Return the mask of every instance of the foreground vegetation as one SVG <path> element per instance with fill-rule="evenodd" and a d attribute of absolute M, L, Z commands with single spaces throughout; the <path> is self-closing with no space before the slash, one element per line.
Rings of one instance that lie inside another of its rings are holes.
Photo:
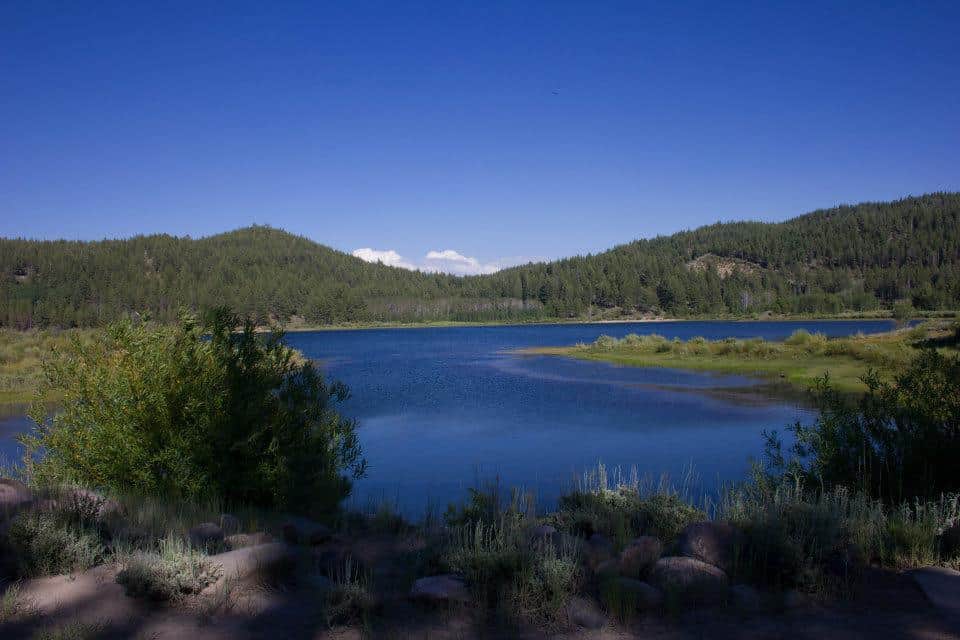
<path fill-rule="evenodd" d="M 569 347 L 549 347 L 525 349 L 521 353 L 560 356 L 602 361 L 628 366 L 673 368 L 759 376 L 792 384 L 804 389 L 811 389 L 826 375 L 834 389 L 845 392 L 865 392 L 868 385 L 862 378 L 870 369 L 886 377 L 908 364 L 924 346 L 933 346 L 945 353 L 957 353 L 960 324 L 929 320 L 926 324 L 910 329 L 881 334 L 833 338 L 799 329 L 784 341 L 768 341 L 761 338 L 708 340 L 699 336 L 683 342 L 679 339 L 669 340 L 657 334 L 643 335 L 631 334 L 621 339 L 603 336 L 590 344 L 579 344 Z"/>
<path fill-rule="evenodd" d="M 463 277 L 410 271 L 367 262 L 300 237 L 266 227 L 252 227 L 201 239 L 157 235 L 95 242 L 39 241 L 0 238 L 0 327 L 101 326 L 134 313 L 146 313 L 163 322 L 175 322 L 180 309 L 227 305 L 262 325 L 296 319 L 314 326 L 353 323 L 449 321 L 511 321 L 650 315 L 677 317 L 870 313 L 907 303 L 920 310 L 960 309 L 960 193 L 938 193 L 886 203 L 866 203 L 813 212 L 778 224 L 747 222 L 717 224 L 654 239 L 631 242 L 599 254 L 510 268 L 490 275 Z"/>
<path fill-rule="evenodd" d="M 279 344 L 279 336 L 258 336 L 249 322 L 236 334 L 237 318 L 220 310 L 201 323 L 185 317 L 178 326 L 120 323 L 92 346 L 76 341 L 45 366 L 44 391 L 58 391 L 65 409 L 53 417 L 38 409 L 39 427 L 23 464 L 0 479 L 0 589 L 0 624 L 52 634 L 43 624 L 49 609 L 31 610 L 30 594 L 61 584 L 30 579 L 64 573 L 121 602 L 165 602 L 164 616 L 237 615 L 242 598 L 271 589 L 274 598 L 302 596 L 312 624 L 357 626 L 370 635 L 395 631 L 398 622 L 384 606 L 384 599 L 416 599 L 426 617 L 438 607 L 469 612 L 480 629 L 496 626 L 550 633 L 574 626 L 628 625 L 638 618 L 678 619 L 689 608 L 732 607 L 742 616 L 775 614 L 811 598 L 831 606 L 865 587 L 864 574 L 932 565 L 960 567 L 960 482 L 953 468 L 960 455 L 960 357 L 935 350 L 953 341 L 956 334 L 924 332 L 925 346 L 885 382 L 867 375 L 865 393 L 854 403 L 824 381 L 818 389 L 823 409 L 814 425 L 794 425 L 788 444 L 771 432 L 765 457 L 754 462 L 752 477 L 712 495 L 597 467 L 547 511 L 538 510 L 531 495 L 487 485 L 473 489 L 468 500 L 412 525 L 385 503 L 364 514 L 342 509 L 350 475 L 363 471 L 351 424 L 333 411 L 338 392 Z M 106 629 L 111 620 L 70 620 L 72 638 L 83 628 Z M 817 343 L 817 336 L 794 336 L 790 348 Z M 416 621 L 415 634 L 432 628 Z"/>

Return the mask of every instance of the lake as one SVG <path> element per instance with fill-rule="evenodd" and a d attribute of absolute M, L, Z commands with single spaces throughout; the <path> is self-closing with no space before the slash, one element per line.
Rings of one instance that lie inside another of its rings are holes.
<path fill-rule="evenodd" d="M 891 321 L 685 322 L 582 324 L 326 331 L 287 334 L 287 342 L 320 362 L 329 375 L 346 383 L 353 392 L 342 412 L 359 420 L 361 441 L 369 465 L 368 476 L 356 483 L 352 501 L 360 507 L 384 499 L 396 502 L 407 516 L 420 517 L 429 505 L 441 509 L 482 480 L 498 479 L 502 487 L 521 486 L 535 494 L 539 506 L 547 508 L 574 479 L 599 463 L 656 477 L 666 473 L 679 481 L 692 468 L 700 479 L 696 491 L 711 492 L 721 483 L 744 479 L 750 457 L 763 453 L 762 430 L 780 430 L 796 421 L 809 422 L 815 415 L 807 403 L 773 392 L 758 379 L 677 370 L 629 368 L 602 363 L 510 353 L 520 348 L 589 342 L 604 334 L 621 337 L 629 333 L 657 333 L 667 337 L 750 338 L 783 339 L 799 328 L 834 336 L 885 331 L 894 327 Z M 24 417 L 0 418 L 0 453 L 17 454 L 13 436 L 27 426 Z"/>

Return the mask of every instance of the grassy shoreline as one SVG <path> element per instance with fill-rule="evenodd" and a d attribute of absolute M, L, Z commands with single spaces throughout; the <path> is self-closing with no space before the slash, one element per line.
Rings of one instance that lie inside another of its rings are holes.
<path fill-rule="evenodd" d="M 885 333 L 835 338 L 799 331 L 783 342 L 773 342 L 760 339 L 737 340 L 729 339 L 713 341 L 695 337 L 687 341 L 669 340 L 658 335 L 630 336 L 620 340 L 603 336 L 593 343 L 562 347 L 541 347 L 518 350 L 519 354 L 558 356 L 605 362 L 625 366 L 670 368 L 752 376 L 780 380 L 804 389 L 811 388 L 826 372 L 836 390 L 844 392 L 862 392 L 867 388 L 860 378 L 871 368 L 887 377 L 909 361 L 921 347 L 947 337 L 952 329 L 942 322 L 933 321 L 912 329 L 900 329 Z M 941 349 L 956 352 L 956 347 Z"/>

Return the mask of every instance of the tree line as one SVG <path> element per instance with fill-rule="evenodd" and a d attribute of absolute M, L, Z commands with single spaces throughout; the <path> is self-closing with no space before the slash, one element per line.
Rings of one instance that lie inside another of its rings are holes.
<path fill-rule="evenodd" d="M 751 315 L 762 312 L 827 314 L 878 309 L 901 303 L 928 310 L 960 309 L 960 193 L 937 193 L 890 202 L 858 204 L 817 211 L 780 223 L 729 222 L 621 245 L 602 253 L 516 267 L 488 275 L 464 277 L 411 271 L 371 263 L 274 228 L 255 226 L 200 239 L 159 235 L 90 242 L 0 239 L 0 327 L 97 326 L 131 315 L 147 313 L 161 321 L 175 321 L 179 310 L 227 306 L 261 324 L 299 317 L 312 324 L 373 321 L 478 320 L 526 320 L 582 317 L 594 312 L 693 315 Z"/>

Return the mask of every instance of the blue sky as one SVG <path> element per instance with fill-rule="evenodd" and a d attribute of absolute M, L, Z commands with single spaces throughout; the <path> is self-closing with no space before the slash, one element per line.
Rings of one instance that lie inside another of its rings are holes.
<path fill-rule="evenodd" d="M 391 262 L 477 272 L 522 260 L 595 252 L 623 242 L 729 219 L 781 220 L 819 207 L 960 188 L 960 2 L 828 3 L 446 2 L 60 3 L 8 1 L 0 4 L 0 236 L 88 239 L 160 232 L 201 236 L 258 222 L 284 228 L 345 251 L 368 248 Z"/>

